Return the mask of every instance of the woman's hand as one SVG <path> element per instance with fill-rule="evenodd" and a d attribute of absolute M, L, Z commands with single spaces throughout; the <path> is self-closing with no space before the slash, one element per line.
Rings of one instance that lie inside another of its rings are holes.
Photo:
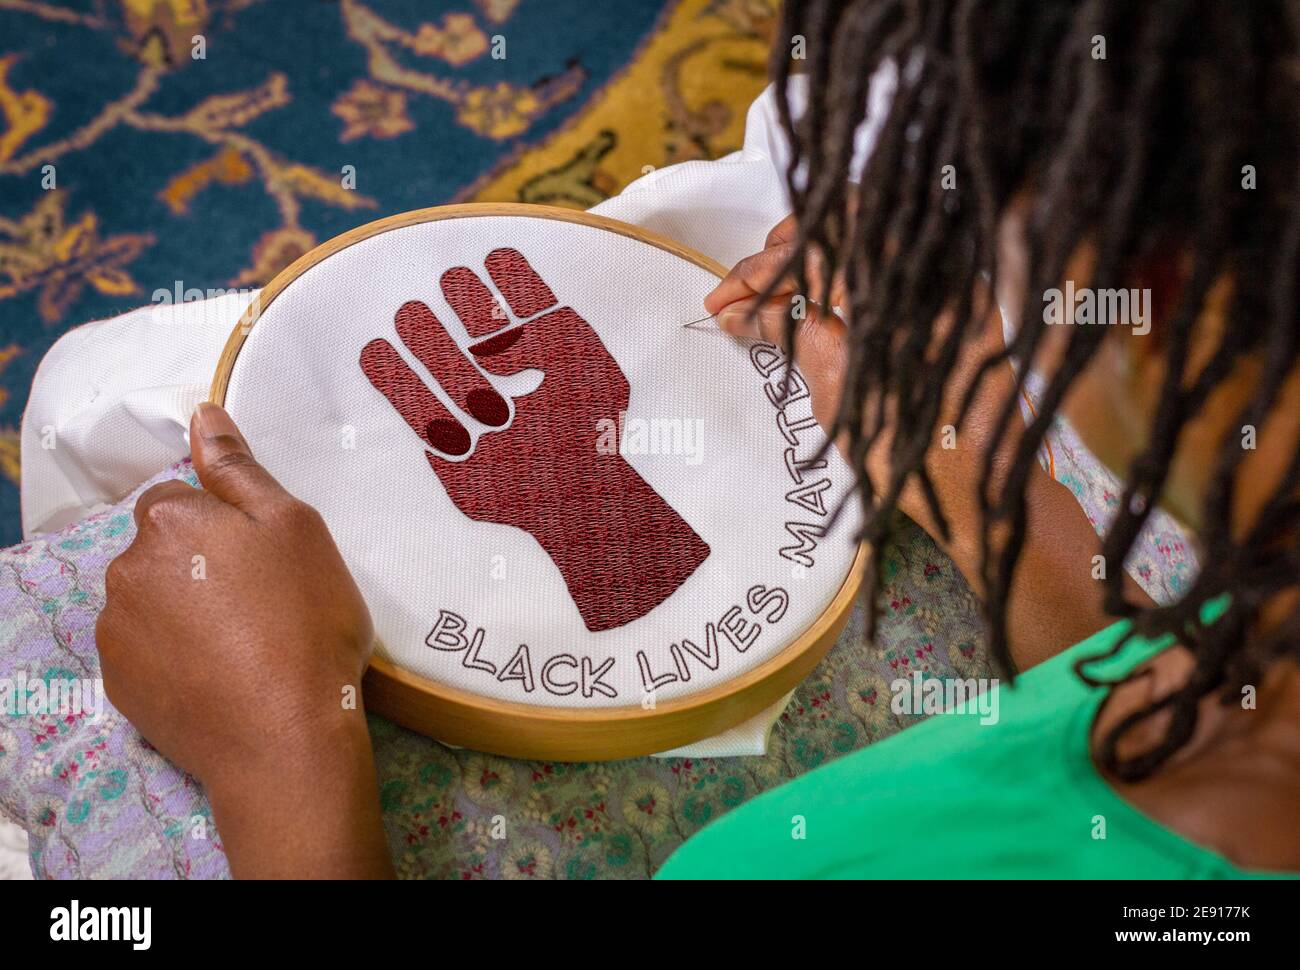
<path fill-rule="evenodd" d="M 719 328 L 737 337 L 759 337 L 779 346 L 784 346 L 786 322 L 792 299 L 796 294 L 796 281 L 792 275 L 782 276 L 766 301 L 759 301 L 759 295 L 780 273 L 794 252 L 797 227 L 792 214 L 780 222 L 768 233 L 763 250 L 740 261 L 704 300 L 704 308 L 715 316 Z M 830 428 L 839 406 L 846 357 L 844 323 L 832 310 L 821 307 L 809 300 L 795 330 L 795 350 L 800 369 L 809 381 L 814 415 L 824 428 Z M 837 306 L 844 296 L 839 285 L 831 289 L 830 303 Z M 816 267 L 809 266 L 809 278 L 814 290 L 821 289 Z"/>
<path fill-rule="evenodd" d="M 191 448 L 202 491 L 178 481 L 162 482 L 141 495 L 134 510 L 138 532 L 130 547 L 109 565 L 106 580 L 107 601 L 95 631 L 108 698 L 159 751 L 204 784 L 235 876 L 390 876 L 391 871 L 379 816 L 376 779 L 360 689 L 374 634 L 367 608 L 321 517 L 289 494 L 256 462 L 229 415 L 216 405 L 202 404 L 191 422 Z"/>
<path fill-rule="evenodd" d="M 1092 557 L 1100 551 L 1099 538 L 1071 493 L 1036 465 L 1025 490 L 1029 517 L 1028 535 L 1015 576 L 1008 614 L 1012 651 L 1018 667 L 1025 669 L 1088 637 L 1114 620 L 1102 608 L 1103 586 L 1092 575 Z M 938 435 L 924 459 L 950 529 L 945 543 L 919 485 L 913 480 L 904 487 L 897 506 L 941 543 L 973 589 L 983 596 L 981 488 L 985 454 L 992 443 L 994 424 L 1006 399 L 1016 391 L 1010 364 L 998 364 L 984 376 L 963 422 L 946 437 L 951 447 L 944 447 Z M 738 337 L 758 337 L 783 347 L 787 314 L 797 286 L 793 276 L 782 277 L 765 303 L 757 297 L 780 273 L 793 252 L 797 228 L 792 215 L 778 223 L 769 234 L 763 250 L 740 261 L 704 300 L 705 310 L 715 315 L 720 328 Z M 844 322 L 832 309 L 808 300 L 795 329 L 794 356 L 809 387 L 814 415 L 826 430 L 833 425 L 844 389 L 848 334 Z M 1004 348 L 1001 316 L 992 300 L 990 310 L 979 332 L 969 336 L 947 380 L 938 429 L 954 425 L 962 401 L 984 361 Z M 878 493 L 888 486 L 891 430 L 888 415 L 882 432 L 866 457 L 865 470 Z M 1025 426 L 1016 416 L 1000 443 L 991 488 L 995 493 L 1000 469 L 1004 469 Z M 842 281 L 833 280 L 829 290 L 831 308 L 846 304 Z M 806 270 L 814 295 L 821 290 L 822 267 L 813 263 Z M 1149 598 L 1133 581 L 1125 579 L 1130 601 L 1149 603 Z M 935 330 L 942 336 L 947 322 L 940 320 Z"/>
<path fill-rule="evenodd" d="M 757 297 L 778 275 L 794 253 L 797 228 L 791 215 L 770 230 L 763 250 L 740 261 L 705 299 L 704 308 L 715 315 L 720 328 L 736 337 L 760 338 L 783 347 L 788 313 L 797 288 L 792 274 L 780 278 L 766 302 Z M 985 379 L 960 431 L 952 435 L 953 448 L 932 448 L 925 462 L 943 502 L 954 544 L 975 539 L 979 516 L 977 492 L 983 452 L 990 439 L 996 409 L 1013 388 L 1013 377 L 1008 365 L 995 369 Z M 834 309 L 848 300 L 841 279 L 834 280 L 829 290 L 829 307 L 818 305 L 810 298 L 822 289 L 823 268 L 811 260 L 806 272 L 814 294 L 810 294 L 794 332 L 795 359 L 809 385 L 814 416 L 829 431 L 840 406 L 847 362 L 846 326 Z M 983 360 L 1002 349 L 1000 318 L 990 319 L 980 339 L 967 344 L 950 378 L 939 427 L 955 422 L 962 398 Z M 892 431 L 888 420 L 866 459 L 866 469 L 878 494 L 887 488 L 890 476 L 889 451 Z M 914 481 L 904 488 L 897 507 L 937 537 L 939 529 L 920 488 Z M 971 545 L 970 553 L 977 554 L 977 546 Z"/>

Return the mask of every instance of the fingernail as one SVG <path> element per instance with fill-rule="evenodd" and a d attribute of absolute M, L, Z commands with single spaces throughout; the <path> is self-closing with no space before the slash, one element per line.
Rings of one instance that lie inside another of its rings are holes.
<path fill-rule="evenodd" d="M 479 389 L 471 390 L 467 396 L 467 407 L 470 413 L 478 420 L 491 427 L 499 427 L 505 424 L 509 416 L 509 410 L 505 401 L 493 389 Z"/>
<path fill-rule="evenodd" d="M 471 441 L 468 433 L 457 421 L 445 419 L 434 419 L 426 427 L 426 440 L 435 448 L 447 455 L 459 456 L 469 452 Z"/>
<path fill-rule="evenodd" d="M 212 440 L 218 437 L 227 435 L 232 436 L 242 442 L 242 437 L 231 417 L 222 407 L 211 402 L 203 402 L 198 405 L 195 415 L 195 420 L 200 436 L 205 440 Z"/>
<path fill-rule="evenodd" d="M 758 336 L 757 321 L 753 318 L 751 306 L 734 304 L 720 310 L 715 318 L 720 329 L 735 336 L 746 337 Z"/>

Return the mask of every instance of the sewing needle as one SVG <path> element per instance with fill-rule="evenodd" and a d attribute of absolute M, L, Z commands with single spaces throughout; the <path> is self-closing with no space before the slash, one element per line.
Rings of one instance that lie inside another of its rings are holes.
<path fill-rule="evenodd" d="M 703 328 L 698 325 L 715 319 L 714 315 L 708 315 L 681 325 L 683 329 L 710 330 L 715 330 L 719 328 Z"/>
<path fill-rule="evenodd" d="M 709 315 L 682 325 L 682 329 L 722 336 L 743 343 L 750 343 L 763 342 L 763 338 L 756 336 L 733 335 L 717 326 L 703 326 L 709 321 L 717 319 L 714 315 Z"/>

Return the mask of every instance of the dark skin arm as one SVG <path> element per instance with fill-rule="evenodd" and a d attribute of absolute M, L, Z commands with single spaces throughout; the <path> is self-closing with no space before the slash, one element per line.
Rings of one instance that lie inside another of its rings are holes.
<path fill-rule="evenodd" d="M 201 405 L 191 424 L 192 452 L 202 491 L 175 480 L 154 486 L 141 496 L 134 511 L 138 532 L 131 546 L 110 565 L 106 579 L 107 602 L 95 630 L 106 691 L 114 705 L 163 755 L 202 782 L 235 877 L 385 878 L 393 875 L 382 828 L 373 758 L 360 690 L 374 634 L 367 608 L 323 521 L 313 509 L 291 497 L 254 459 L 228 414 L 216 405 Z"/>
<path fill-rule="evenodd" d="M 1092 576 L 1092 557 L 1101 551 L 1101 541 L 1072 494 L 1037 466 L 1027 488 L 1028 530 L 1009 605 L 1008 620 L 1013 657 L 1019 669 L 1027 669 L 1055 655 L 1115 621 L 1102 607 L 1103 584 Z M 950 540 L 944 543 L 918 486 L 905 489 L 899 507 L 940 543 L 977 594 L 982 595 L 980 516 L 977 498 L 982 461 L 998 409 L 1015 387 L 1009 364 L 998 368 L 986 378 L 965 422 L 957 430 L 954 449 L 933 445 L 925 459 L 949 523 Z M 771 230 L 763 251 L 741 261 L 705 299 L 705 309 L 717 315 L 719 327 L 731 333 L 783 344 L 787 309 L 796 284 L 793 278 L 782 279 L 769 301 L 750 319 L 757 297 L 786 263 L 793 248 L 795 224 L 790 216 Z M 834 313 L 811 304 L 796 331 L 796 358 L 811 390 L 814 413 L 825 428 L 831 426 L 840 400 L 846 356 L 844 323 Z M 993 311 L 978 342 L 968 343 L 947 388 L 944 424 L 955 423 L 958 406 L 980 363 L 1002 347 L 1001 317 Z M 887 481 L 887 441 L 884 437 L 868 457 L 866 471 L 879 487 Z M 1131 603 L 1150 604 L 1150 598 L 1126 575 L 1125 588 Z M 842 288 L 835 282 L 830 289 L 830 304 L 842 303 Z M 809 267 L 814 293 L 819 289 L 817 267 Z M 1009 437 L 1000 453 L 1008 455 L 1016 440 Z"/>

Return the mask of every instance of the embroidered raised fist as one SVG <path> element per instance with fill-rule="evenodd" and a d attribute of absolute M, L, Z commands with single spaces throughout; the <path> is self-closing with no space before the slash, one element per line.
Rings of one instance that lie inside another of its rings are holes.
<path fill-rule="evenodd" d="M 404 344 L 438 382 L 460 415 L 449 410 L 386 339 L 374 339 L 363 348 L 359 362 L 368 379 L 430 448 L 425 457 L 457 507 L 473 520 L 513 525 L 533 535 L 558 568 L 587 628 L 594 632 L 621 626 L 644 615 L 674 592 L 709 555 L 709 546 L 619 454 L 597 448 L 601 419 L 618 422 L 629 401 L 629 383 L 591 326 L 569 307 L 558 307 L 554 294 L 517 250 L 502 247 L 488 254 L 484 267 L 516 319 L 507 315 L 484 282 L 470 268 L 456 267 L 442 274 L 441 290 L 471 338 L 466 353 L 423 301 L 408 301 L 396 312 L 396 329 Z M 504 377 L 531 369 L 543 372 L 537 389 L 515 399 L 502 394 L 487 375 Z"/>

